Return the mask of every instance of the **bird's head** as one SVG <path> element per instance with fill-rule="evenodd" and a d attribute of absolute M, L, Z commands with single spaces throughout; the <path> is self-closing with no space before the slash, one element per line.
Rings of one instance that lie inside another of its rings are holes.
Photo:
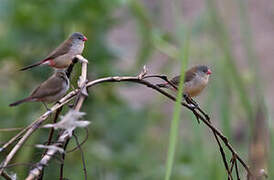
<path fill-rule="evenodd" d="M 70 36 L 71 41 L 72 40 L 73 41 L 80 42 L 78 41 L 83 42 L 84 42 L 88 40 L 82 33 L 76 32 L 74 33 Z"/>
<path fill-rule="evenodd" d="M 198 73 L 205 76 L 209 76 L 212 72 L 211 71 L 207 66 L 203 65 L 199 65 L 198 67 L 197 65 L 197 73 Z"/>

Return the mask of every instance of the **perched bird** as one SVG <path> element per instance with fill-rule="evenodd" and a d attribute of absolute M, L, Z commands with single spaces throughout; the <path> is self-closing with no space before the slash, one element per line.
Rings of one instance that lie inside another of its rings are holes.
<path fill-rule="evenodd" d="M 75 32 L 66 40 L 54 50 L 45 58 L 42 60 L 38 62 L 23 68 L 19 70 L 22 71 L 44 64 L 54 68 L 61 69 L 67 68 L 72 62 L 72 61 L 76 55 L 81 55 L 83 51 L 85 42 L 87 39 L 84 35 L 78 32 Z"/>
<path fill-rule="evenodd" d="M 208 84 L 209 76 L 212 72 L 211 71 L 207 66 L 203 65 L 198 65 L 191 68 L 185 72 L 184 82 L 183 89 L 183 94 L 186 95 L 190 97 L 194 97 L 200 94 L 202 91 L 206 86 Z M 177 76 L 170 80 L 171 84 L 172 82 L 175 86 L 179 86 L 180 78 L 180 76 Z M 157 84 L 158 87 L 171 89 L 175 90 L 174 89 L 170 84 L 166 83 L 162 84 Z"/>
<path fill-rule="evenodd" d="M 46 107 L 48 109 L 45 103 L 49 103 L 57 101 L 63 97 L 66 93 L 69 88 L 69 80 L 64 70 L 56 70 L 53 75 L 41 84 L 32 92 L 30 96 L 21 100 L 15 102 L 9 105 L 10 106 L 16 106 L 22 103 L 27 102 L 42 102 Z"/>

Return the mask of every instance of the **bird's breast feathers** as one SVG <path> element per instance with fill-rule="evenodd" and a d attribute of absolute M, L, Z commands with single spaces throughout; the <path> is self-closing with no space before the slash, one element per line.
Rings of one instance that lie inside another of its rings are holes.
<path fill-rule="evenodd" d="M 71 46 L 69 53 L 72 55 L 76 56 L 77 55 L 81 55 L 84 49 L 84 42 L 79 42 L 81 43 L 76 43 Z"/>
<path fill-rule="evenodd" d="M 185 93 L 191 96 L 192 97 L 196 96 L 201 93 L 201 92 L 206 86 L 208 82 L 208 76 L 204 77 L 201 77 L 196 75 L 194 79 L 191 81 L 187 81 L 189 82 L 184 83 L 184 93 Z"/>

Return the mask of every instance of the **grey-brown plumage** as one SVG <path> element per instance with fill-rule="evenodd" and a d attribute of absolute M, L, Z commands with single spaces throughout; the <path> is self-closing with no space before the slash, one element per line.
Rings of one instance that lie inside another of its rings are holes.
<path fill-rule="evenodd" d="M 10 106 L 15 106 L 25 102 L 37 102 L 49 103 L 57 101 L 63 97 L 66 93 L 69 88 L 69 80 L 65 72 L 60 70 L 56 70 L 53 75 L 41 84 L 32 92 L 30 96 L 21 100 L 15 102 L 9 105 Z"/>
<path fill-rule="evenodd" d="M 211 73 L 210 69 L 207 66 L 203 65 L 198 65 L 191 68 L 185 72 L 184 83 L 183 89 L 184 87 L 183 93 L 192 97 L 199 95 L 206 86 L 208 83 L 209 76 Z M 180 81 L 180 76 L 176 76 L 169 81 L 174 84 L 176 86 L 178 86 Z M 163 88 L 174 89 L 170 84 L 166 83 L 162 84 L 158 84 L 157 86 Z"/>
<path fill-rule="evenodd" d="M 73 58 L 77 55 L 81 55 L 83 51 L 84 47 L 84 44 L 87 39 L 84 35 L 78 32 L 74 33 L 66 40 L 42 60 L 38 62 L 28 66 L 21 69 L 19 70 L 23 71 L 40 65 L 43 64 L 49 65 L 51 67 L 59 69 L 63 69 L 68 67 L 72 62 Z"/>

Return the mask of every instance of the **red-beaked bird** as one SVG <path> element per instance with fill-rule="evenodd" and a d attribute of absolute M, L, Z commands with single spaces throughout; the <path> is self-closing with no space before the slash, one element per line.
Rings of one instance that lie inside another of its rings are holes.
<path fill-rule="evenodd" d="M 192 97 L 194 97 L 200 94 L 206 86 L 208 84 L 209 76 L 212 72 L 211 71 L 207 66 L 203 65 L 198 65 L 191 68 L 185 72 L 184 82 L 183 89 L 183 94 Z M 180 76 L 177 76 L 170 80 L 171 83 L 178 87 L 179 85 L 180 80 Z M 158 84 L 157 86 L 163 88 L 174 89 L 170 84 L 166 83 L 162 84 Z"/>
<path fill-rule="evenodd" d="M 63 69 L 68 67 L 72 62 L 72 61 L 76 55 L 81 55 L 83 51 L 85 42 L 87 39 L 84 35 L 78 32 L 75 32 L 66 40 L 54 50 L 45 58 L 42 60 L 38 62 L 23 68 L 19 70 L 22 71 L 41 65 L 47 65 L 54 68 L 59 69 Z"/>
<path fill-rule="evenodd" d="M 54 74 L 41 84 L 32 92 L 30 96 L 21 100 L 15 102 L 9 105 L 10 106 L 16 106 L 22 103 L 27 102 L 41 102 L 47 107 L 44 103 L 51 103 L 60 100 L 66 93 L 69 88 L 69 80 L 64 70 L 55 70 Z"/>

